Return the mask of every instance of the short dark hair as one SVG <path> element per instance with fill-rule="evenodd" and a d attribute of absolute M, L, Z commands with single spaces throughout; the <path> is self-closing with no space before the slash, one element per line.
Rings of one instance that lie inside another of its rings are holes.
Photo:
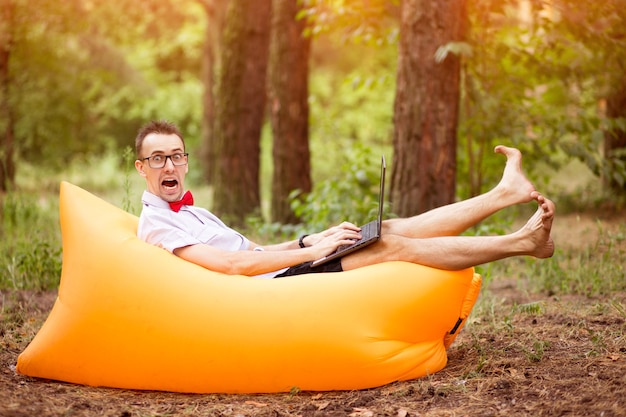
<path fill-rule="evenodd" d="M 180 138 L 183 143 L 183 149 L 185 145 L 183 136 L 176 124 L 164 120 L 158 121 L 153 120 L 147 123 L 139 129 L 138 133 L 135 139 L 135 148 L 137 157 L 141 157 L 141 153 L 143 142 L 146 136 L 153 133 L 158 134 L 166 134 L 164 135 L 174 134 L 180 137 Z"/>

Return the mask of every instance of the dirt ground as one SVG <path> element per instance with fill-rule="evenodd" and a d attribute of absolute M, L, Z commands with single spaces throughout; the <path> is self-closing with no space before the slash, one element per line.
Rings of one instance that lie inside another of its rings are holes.
<path fill-rule="evenodd" d="M 612 294 L 608 297 L 552 296 L 528 293 L 513 277 L 499 277 L 492 281 L 485 297 L 489 297 L 488 310 L 474 311 L 468 324 L 448 351 L 449 363 L 445 369 L 430 377 L 361 391 L 256 395 L 193 395 L 87 387 L 17 375 L 15 369 L 17 356 L 34 336 L 52 307 L 56 296 L 54 292 L 42 293 L 14 292 L 2 294 L 0 312 L 4 316 L 0 322 L 0 417 L 65 416 L 356 416 L 626 416 L 626 293 Z M 587 239 L 594 230 L 595 219 L 575 216 L 555 224 L 556 241 L 571 244 L 584 233 Z"/>

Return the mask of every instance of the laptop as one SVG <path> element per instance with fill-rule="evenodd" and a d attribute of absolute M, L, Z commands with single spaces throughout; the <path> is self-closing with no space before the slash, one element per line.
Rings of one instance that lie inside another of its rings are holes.
<path fill-rule="evenodd" d="M 324 264 L 334 259 L 342 257 L 357 250 L 361 249 L 379 240 L 381 235 L 383 211 L 384 199 L 384 190 L 386 167 L 386 163 L 384 155 L 381 158 L 380 190 L 379 193 L 379 206 L 377 219 L 363 225 L 360 233 L 362 238 L 349 245 L 342 245 L 334 252 L 324 257 L 312 262 L 311 266 L 314 267 Z"/>

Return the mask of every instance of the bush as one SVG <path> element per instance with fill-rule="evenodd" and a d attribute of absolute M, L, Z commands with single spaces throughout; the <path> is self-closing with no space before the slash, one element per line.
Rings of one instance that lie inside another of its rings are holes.
<path fill-rule="evenodd" d="M 345 161 L 336 174 L 327 180 L 316 183 L 311 192 L 305 196 L 297 191 L 291 194 L 292 204 L 292 209 L 311 230 L 319 231 L 343 221 L 349 221 L 358 225 L 368 222 L 377 216 L 378 209 L 380 174 L 380 156 L 373 154 L 371 148 L 356 144 L 350 151 L 346 152 Z M 389 208 L 386 204 L 386 217 L 389 217 Z"/>

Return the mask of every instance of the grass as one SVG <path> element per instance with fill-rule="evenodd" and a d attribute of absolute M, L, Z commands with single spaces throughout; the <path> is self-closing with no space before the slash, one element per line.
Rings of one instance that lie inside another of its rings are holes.
<path fill-rule="evenodd" d="M 0 232 L 0 265 L 1 269 L 0 282 L 0 289 L 10 288 L 18 290 L 25 289 L 45 290 L 57 287 L 61 269 L 61 238 L 58 226 L 58 199 L 48 198 L 39 198 L 30 194 L 18 193 L 11 193 L 1 198 L 0 213 L 2 228 Z"/>
<path fill-rule="evenodd" d="M 596 222 L 596 230 L 589 231 L 590 236 L 587 240 L 584 236 L 579 239 L 586 239 L 575 246 L 567 245 L 568 242 L 560 242 L 553 257 L 549 259 L 541 260 L 530 258 L 515 258 L 497 262 L 489 265 L 482 272 L 488 282 L 492 275 L 499 276 L 516 276 L 527 281 L 529 285 L 528 291 L 544 293 L 548 295 L 577 294 L 590 297 L 602 295 L 608 295 L 614 292 L 626 290 L 626 277 L 624 272 L 626 265 L 626 224 L 620 224 L 612 230 L 605 229 L 601 222 Z"/>

